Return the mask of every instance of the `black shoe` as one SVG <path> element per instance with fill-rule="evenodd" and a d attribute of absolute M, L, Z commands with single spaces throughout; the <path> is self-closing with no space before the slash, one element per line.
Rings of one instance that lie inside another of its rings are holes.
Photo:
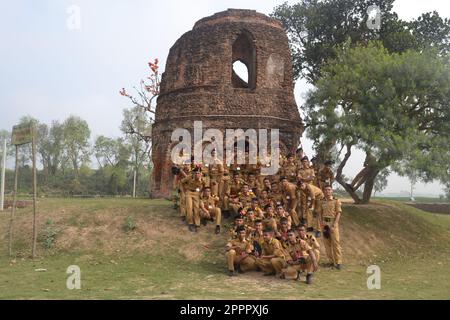
<path fill-rule="evenodd" d="M 202 220 L 201 218 L 201 224 L 204 226 L 208 225 L 207 224 L 207 220 L 203 218 Z"/>
<path fill-rule="evenodd" d="M 220 226 L 216 226 L 215 230 L 215 234 L 220 234 L 220 233 L 221 229 L 220 231 Z"/>
<path fill-rule="evenodd" d="M 270 273 L 264 273 L 263 276 L 273 276 L 276 274 L 272 272 Z"/>
<path fill-rule="evenodd" d="M 191 223 L 188 227 L 189 231 L 194 232 L 196 232 L 196 229 L 194 225 L 192 224 Z"/>
<path fill-rule="evenodd" d="M 316 231 L 315 236 L 316 238 L 320 238 L 321 236 L 321 232 L 320 231 Z"/>
<path fill-rule="evenodd" d="M 229 210 L 225 210 L 223 213 L 224 218 L 226 219 L 230 218 L 230 214 Z"/>
<path fill-rule="evenodd" d="M 340 264 L 336 264 L 335 267 L 337 270 L 341 270 L 342 269 L 342 265 Z"/>
<path fill-rule="evenodd" d="M 182 222 L 185 222 L 186 221 L 186 217 L 184 216 L 181 217 Z"/>
<path fill-rule="evenodd" d="M 236 276 L 236 275 L 235 271 L 231 270 L 230 271 L 229 269 L 228 274 L 230 277 L 235 276 Z"/>
<path fill-rule="evenodd" d="M 306 276 L 306 284 L 312 284 L 313 273 L 312 275 L 312 273 L 308 273 Z"/>

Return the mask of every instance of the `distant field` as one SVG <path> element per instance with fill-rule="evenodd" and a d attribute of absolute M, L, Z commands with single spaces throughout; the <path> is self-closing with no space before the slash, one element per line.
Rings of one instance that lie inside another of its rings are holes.
<path fill-rule="evenodd" d="M 450 216 L 427 213 L 399 202 L 375 199 L 374 203 L 366 206 L 344 205 L 342 232 L 345 268 L 340 272 L 322 267 L 315 276 L 315 282 L 311 287 L 299 282 L 264 277 L 259 273 L 242 274 L 234 278 L 227 277 L 224 255 L 225 235 L 213 235 L 214 226 L 209 225 L 197 234 L 191 234 L 178 218 L 170 203 L 165 200 L 125 199 L 40 199 L 38 206 L 39 218 L 39 259 L 29 259 L 31 234 L 31 207 L 18 210 L 15 228 L 14 257 L 7 256 L 7 232 L 10 210 L 0 213 L 0 299 L 7 299 L 261 299 L 450 299 Z M 68 265 L 77 265 L 81 268 L 82 290 L 67 290 L 66 285 Z M 382 282 L 380 290 L 367 290 L 367 266 L 374 264 L 381 268 Z"/>
<path fill-rule="evenodd" d="M 414 202 L 427 203 L 450 203 L 448 199 L 435 198 L 431 197 L 415 197 L 414 196 L 415 200 Z M 387 200 L 405 202 L 411 202 L 410 197 L 374 197 L 371 199 L 376 200 Z"/>

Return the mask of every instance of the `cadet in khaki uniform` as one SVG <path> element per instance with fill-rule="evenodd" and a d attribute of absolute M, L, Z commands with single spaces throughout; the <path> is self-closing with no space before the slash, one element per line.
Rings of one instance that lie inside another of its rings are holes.
<path fill-rule="evenodd" d="M 241 213 L 243 213 L 243 209 L 241 208 L 239 211 L 240 214 L 236 215 L 234 219 L 234 225 L 230 228 L 228 232 L 229 234 L 229 238 L 230 240 L 238 238 L 238 234 L 237 232 L 238 228 L 242 227 L 247 231 L 248 229 L 246 225 L 245 224 L 244 215 Z"/>
<path fill-rule="evenodd" d="M 273 206 L 269 204 L 265 208 L 265 212 L 263 222 L 265 228 L 268 228 L 276 231 L 277 229 L 277 222 L 275 216 L 275 212 Z"/>
<path fill-rule="evenodd" d="M 264 189 L 265 190 L 262 190 L 260 195 L 259 202 L 262 208 L 269 204 L 273 206 L 273 201 L 269 196 L 269 195 L 268 191 Z"/>
<path fill-rule="evenodd" d="M 223 163 L 217 158 L 217 154 L 216 150 L 213 150 L 211 154 L 213 158 L 210 164 L 209 165 L 209 174 L 211 191 L 212 195 L 221 196 L 219 192 L 219 188 L 222 178 L 224 171 Z"/>
<path fill-rule="evenodd" d="M 179 192 L 180 198 L 180 214 L 182 221 L 186 221 L 187 216 L 186 203 L 186 185 L 182 181 L 184 177 L 184 176 L 181 172 L 181 170 L 185 172 L 183 173 L 190 174 L 191 169 L 190 168 L 190 164 L 184 164 L 177 176 L 177 178 L 179 181 L 179 186 L 180 194 Z"/>
<path fill-rule="evenodd" d="M 273 234 L 275 234 L 275 238 L 279 240 L 283 247 L 285 249 L 288 243 L 288 231 L 290 230 L 288 222 L 288 219 L 285 217 L 281 217 L 279 220 L 278 227 L 277 231 Z"/>
<path fill-rule="evenodd" d="M 329 185 L 332 186 L 334 178 L 334 174 L 331 168 L 331 167 L 333 163 L 332 161 L 326 161 L 323 166 L 319 171 L 317 175 L 318 187 L 323 190 L 325 185 Z"/>
<path fill-rule="evenodd" d="M 245 181 L 239 177 L 239 173 L 235 172 L 233 174 L 233 180 L 230 182 L 229 187 L 225 194 L 226 194 L 226 206 L 225 204 L 226 210 L 232 210 L 235 215 L 237 213 L 237 209 L 240 207 L 239 202 L 239 195 L 245 183 Z"/>
<path fill-rule="evenodd" d="M 250 210 L 251 208 L 255 213 L 255 217 L 258 219 L 263 219 L 264 217 L 264 211 L 260 208 L 259 203 L 259 202 L 258 198 L 253 198 L 251 202 Z"/>
<path fill-rule="evenodd" d="M 340 244 L 339 223 L 342 211 L 341 206 L 341 201 L 333 196 L 333 191 L 331 186 L 328 185 L 324 187 L 325 193 L 325 197 L 320 203 L 318 210 L 319 216 L 322 226 L 324 237 L 323 241 L 325 246 L 327 256 L 330 261 L 335 267 L 337 269 L 341 270 L 342 258 L 342 253 Z"/>
<path fill-rule="evenodd" d="M 251 191 L 250 191 L 248 184 L 244 183 L 242 186 L 241 192 L 239 192 L 237 200 L 241 207 L 246 208 L 250 207 L 253 199 L 255 198 L 255 194 Z"/>
<path fill-rule="evenodd" d="M 305 226 L 301 226 L 297 227 L 298 238 L 303 240 L 307 242 L 308 244 L 313 250 L 314 251 L 317 263 L 319 263 L 320 259 L 320 245 L 315 236 L 311 234 L 307 233 Z"/>
<path fill-rule="evenodd" d="M 297 239 L 295 232 L 291 229 L 288 233 L 289 242 L 285 250 L 286 252 L 287 268 L 282 269 L 282 273 L 281 278 L 298 280 L 299 276 L 301 272 L 306 271 L 306 283 L 311 285 L 312 281 L 313 272 L 318 271 L 318 264 L 315 255 L 314 251 L 309 244 L 305 241 L 301 239 Z"/>
<path fill-rule="evenodd" d="M 282 176 L 281 180 L 282 186 L 283 201 L 289 214 L 291 215 L 292 221 L 294 225 L 298 225 L 300 224 L 300 220 L 297 214 L 297 206 L 298 202 L 297 195 L 297 188 L 295 184 L 288 182 L 287 178 Z"/>
<path fill-rule="evenodd" d="M 280 170 L 281 175 L 287 178 L 289 182 L 294 182 L 296 181 L 297 171 L 297 166 L 294 161 L 294 157 L 291 153 L 287 157 L 287 161 L 285 162 L 281 168 L 281 172 Z"/>
<path fill-rule="evenodd" d="M 311 227 L 312 228 L 319 232 L 321 231 L 319 218 L 317 213 L 317 209 L 320 205 L 320 201 L 325 197 L 321 189 L 311 184 L 308 184 L 301 180 L 298 183 L 302 205 L 301 206 L 303 211 L 302 214 L 306 211 L 306 216 L 308 231 L 312 231 Z"/>
<path fill-rule="evenodd" d="M 315 179 L 315 173 L 313 168 L 310 168 L 309 160 L 306 156 L 301 159 L 301 168 L 298 169 L 297 182 L 298 180 L 302 180 L 305 182 L 309 184 L 313 182 Z"/>
<path fill-rule="evenodd" d="M 218 207 L 219 199 L 216 195 L 211 195 L 211 187 L 205 187 L 204 190 L 203 195 L 201 198 L 200 206 L 201 214 L 202 218 L 209 220 L 214 219 L 216 224 L 215 233 L 218 234 L 220 233 L 221 219 L 221 209 Z"/>
<path fill-rule="evenodd" d="M 283 268 L 286 267 L 285 253 L 281 244 L 278 240 L 274 238 L 274 231 L 271 229 L 265 229 L 263 233 L 263 238 L 264 240 L 261 246 L 262 248 L 262 253 L 260 257 L 256 259 L 256 264 L 264 273 L 264 275 L 280 275 Z"/>
<path fill-rule="evenodd" d="M 248 238 L 251 243 L 252 243 L 253 247 L 253 253 L 255 257 L 259 257 L 262 253 L 262 244 L 264 240 L 263 237 L 263 224 L 262 220 L 258 219 L 254 221 L 254 230 L 248 233 Z"/>
<path fill-rule="evenodd" d="M 239 237 L 227 243 L 226 248 L 226 255 L 228 270 L 230 276 L 235 276 L 235 266 L 241 272 L 245 272 L 253 270 L 256 270 L 255 257 L 251 255 L 253 248 L 252 244 L 246 238 L 246 231 L 244 227 L 239 227 L 236 231 Z"/>
<path fill-rule="evenodd" d="M 269 194 L 269 196 L 272 200 L 273 204 L 275 205 L 280 204 L 278 203 L 284 204 L 285 198 L 284 200 L 284 196 L 282 193 L 279 189 L 279 184 L 276 182 L 272 182 L 271 186 L 271 190 Z"/>
<path fill-rule="evenodd" d="M 200 225 L 200 214 L 199 209 L 201 192 L 203 188 L 205 183 L 202 177 L 201 169 L 197 168 L 193 170 L 193 176 L 189 176 L 183 171 L 181 171 L 184 177 L 181 182 L 186 185 L 186 211 L 187 219 L 190 231 L 195 232 Z"/>
<path fill-rule="evenodd" d="M 250 172 L 248 176 L 247 183 L 252 192 L 257 196 L 261 195 L 260 194 L 261 189 L 262 189 L 260 184 L 256 177 L 255 173 L 251 172 Z"/>
<path fill-rule="evenodd" d="M 223 168 L 223 174 L 219 182 L 219 187 L 218 192 L 220 200 L 220 206 L 223 211 L 228 211 L 227 204 L 228 206 L 228 197 L 226 193 L 227 192 L 228 192 L 230 186 L 231 178 L 229 174 L 229 170 L 228 166 L 224 165 Z"/>

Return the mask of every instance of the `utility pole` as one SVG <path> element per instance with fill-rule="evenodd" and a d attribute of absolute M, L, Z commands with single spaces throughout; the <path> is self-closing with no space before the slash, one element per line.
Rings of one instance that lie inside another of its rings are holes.
<path fill-rule="evenodd" d="M 136 196 L 136 176 L 137 174 L 135 169 L 133 172 L 134 173 L 133 180 L 133 198 L 137 197 Z"/>
<path fill-rule="evenodd" d="M 3 151 L 2 160 L 1 183 L 0 192 L 0 211 L 3 211 L 4 209 L 4 205 L 5 185 L 5 180 L 6 160 L 6 152 L 7 154 L 6 136 L 4 139 Z"/>

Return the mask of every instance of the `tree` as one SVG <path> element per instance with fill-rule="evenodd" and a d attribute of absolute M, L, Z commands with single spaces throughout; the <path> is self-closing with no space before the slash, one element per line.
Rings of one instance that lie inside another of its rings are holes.
<path fill-rule="evenodd" d="M 89 157 L 90 153 L 89 146 L 90 130 L 87 122 L 84 120 L 76 116 L 71 116 L 65 120 L 63 124 L 64 140 L 64 151 L 67 158 L 70 162 L 74 171 L 77 180 L 79 176 L 79 169 L 82 164 L 89 162 Z"/>
<path fill-rule="evenodd" d="M 354 45 L 368 44 L 371 40 L 379 40 L 390 53 L 397 52 L 404 52 L 410 49 L 422 50 L 431 46 L 439 49 L 442 56 L 450 51 L 449 37 L 450 31 L 450 20 L 440 18 L 437 12 L 423 14 L 418 18 L 408 22 L 400 20 L 396 13 L 392 11 L 394 0 L 302 0 L 292 5 L 285 3 L 275 8 L 272 16 L 282 22 L 290 40 L 294 74 L 296 78 L 304 78 L 313 85 L 320 79 L 322 66 L 332 59 L 336 58 L 335 47 L 341 45 L 349 40 Z M 378 5 L 381 14 L 380 30 L 367 28 L 367 21 L 369 17 L 368 8 L 373 5 Z"/>
<path fill-rule="evenodd" d="M 134 87 L 138 95 L 138 98 L 126 92 L 125 88 L 122 88 L 119 93 L 130 100 L 134 106 L 132 109 L 124 111 L 124 119 L 121 126 L 122 131 L 127 134 L 135 135 L 140 139 L 150 143 L 151 139 L 151 125 L 154 121 L 155 109 L 155 99 L 158 97 L 160 89 L 160 77 L 159 72 L 158 59 L 155 59 L 153 63 L 149 62 L 150 71 L 150 76 L 147 77 L 147 81 L 141 79 L 139 89 Z"/>
<path fill-rule="evenodd" d="M 373 196 L 375 196 L 375 193 L 378 193 L 384 190 L 386 187 L 388 183 L 388 176 L 390 175 L 390 171 L 388 169 L 384 169 L 379 172 L 379 174 L 375 177 L 374 186 L 373 190 L 374 188 Z"/>
<path fill-rule="evenodd" d="M 125 133 L 127 137 L 135 136 L 137 140 L 131 142 L 134 147 L 135 170 L 139 171 L 137 162 L 146 158 L 141 151 L 144 150 L 148 155 L 148 159 L 151 159 L 151 130 L 155 114 L 155 102 L 160 92 L 160 79 L 158 59 L 154 59 L 154 62 L 149 62 L 148 64 L 150 68 L 150 76 L 147 77 L 147 81 L 141 79 L 139 89 L 134 87 L 138 95 L 138 97 L 131 96 L 123 87 L 119 93 L 130 100 L 134 106 L 132 108 L 124 110 L 124 118 L 121 125 L 121 130 Z M 151 181 L 151 175 L 149 175 L 149 182 Z M 141 145 L 138 141 L 144 142 Z M 151 187 L 151 182 L 148 186 Z"/>
<path fill-rule="evenodd" d="M 322 76 L 315 89 L 310 91 L 305 105 L 307 117 L 305 121 L 309 125 L 308 136 L 315 142 L 315 148 L 320 150 L 323 143 L 327 144 L 331 141 L 340 148 L 341 154 L 345 149 L 345 154 L 337 169 L 336 179 L 352 197 L 356 203 L 368 203 L 374 187 L 375 180 L 380 171 L 405 159 L 411 159 L 410 163 L 424 176 L 435 177 L 443 177 L 442 167 L 448 168 L 450 124 L 450 69 L 449 60 L 430 50 L 419 52 L 409 50 L 401 54 L 388 52 L 380 42 L 371 42 L 367 46 L 359 45 L 355 47 L 346 43 L 337 53 L 337 57 L 322 68 Z M 362 199 L 357 194 L 354 185 L 344 180 L 342 172 L 355 147 L 365 151 L 367 164 L 362 175 L 364 189 Z M 419 165 L 430 161 L 423 158 L 436 158 L 441 167 L 429 167 Z"/>
<path fill-rule="evenodd" d="M 130 162 L 131 150 L 131 146 L 128 144 L 121 138 L 114 139 L 102 136 L 98 136 L 95 142 L 94 149 L 95 158 L 96 157 L 101 169 L 104 173 L 108 180 L 108 185 L 112 194 L 116 194 L 124 190 L 127 180 L 127 173 Z"/>
<path fill-rule="evenodd" d="M 151 136 L 151 122 L 146 117 L 146 112 L 141 108 L 137 106 L 129 109 L 125 109 L 123 112 L 123 119 L 121 125 L 121 131 L 125 134 L 125 138 L 131 147 L 131 154 L 133 166 L 133 170 L 136 172 L 137 184 L 139 184 L 140 176 L 140 172 L 149 165 L 151 150 L 151 142 L 147 139 L 143 139 L 140 135 L 131 133 L 134 131 L 129 128 L 138 128 L 138 132 L 146 132 L 145 136 Z"/>

